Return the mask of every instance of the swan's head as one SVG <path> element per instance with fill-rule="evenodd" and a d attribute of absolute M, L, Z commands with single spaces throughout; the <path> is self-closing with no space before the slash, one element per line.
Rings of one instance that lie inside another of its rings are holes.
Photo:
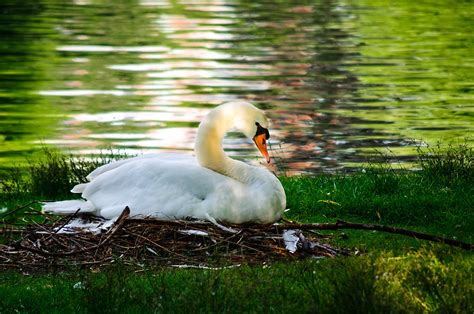
<path fill-rule="evenodd" d="M 222 139 L 227 132 L 233 129 L 237 129 L 250 139 L 252 139 L 267 162 L 271 162 L 267 149 L 267 142 L 270 136 L 268 129 L 269 122 L 264 112 L 247 102 L 241 101 L 235 101 L 226 103 L 215 108 L 202 120 L 199 127 L 195 145 L 195 150 L 197 158 L 200 164 L 211 169 L 220 170 L 219 166 L 222 160 L 224 153 L 222 149 Z"/>
<path fill-rule="evenodd" d="M 263 127 L 259 122 L 255 122 L 256 127 L 256 131 L 254 136 L 252 138 L 257 147 L 268 163 L 270 163 L 270 159 L 266 144 L 270 136 L 268 129 L 268 128 Z"/>
<path fill-rule="evenodd" d="M 266 159 L 267 163 L 270 163 L 270 159 L 267 147 L 267 142 L 270 137 L 268 129 L 269 122 L 264 112 L 247 102 L 234 102 L 227 104 L 232 107 L 234 114 L 234 119 L 235 127 L 244 133 L 249 138 L 253 140 L 263 157 Z"/>

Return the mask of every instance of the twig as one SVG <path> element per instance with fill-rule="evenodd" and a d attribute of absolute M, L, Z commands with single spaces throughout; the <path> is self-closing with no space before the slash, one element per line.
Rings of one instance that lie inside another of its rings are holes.
<path fill-rule="evenodd" d="M 396 227 L 374 224 L 352 223 L 339 220 L 335 223 L 325 223 L 303 224 L 294 223 L 288 224 L 283 224 L 275 225 L 279 228 L 284 229 L 294 229 L 309 230 L 313 229 L 322 230 L 353 229 L 366 230 L 373 230 L 396 234 L 399 234 L 433 242 L 443 243 L 449 245 L 459 247 L 466 250 L 473 250 L 473 244 L 457 240 L 415 231 Z"/>
<path fill-rule="evenodd" d="M 180 257 L 186 259 L 186 257 L 178 253 L 172 251 L 168 249 L 163 246 L 160 245 L 154 241 L 142 235 L 131 232 L 131 234 L 135 235 L 135 236 L 140 238 L 148 242 L 165 251 L 173 255 L 179 256 Z"/>
<path fill-rule="evenodd" d="M 240 234 L 233 234 L 228 237 L 214 243 L 204 247 L 194 249 L 191 251 L 200 251 L 207 250 L 211 248 L 219 245 L 223 243 L 228 242 L 233 238 L 239 235 Z"/>
<path fill-rule="evenodd" d="M 78 214 L 81 209 L 82 208 L 78 208 L 75 213 L 74 213 L 70 216 L 68 218 L 60 227 L 57 227 L 54 233 L 55 234 L 56 234 L 62 229 L 69 223 L 70 223 L 73 218 Z"/>
<path fill-rule="evenodd" d="M 20 210 L 28 207 L 39 202 L 35 201 L 33 201 L 25 205 L 22 205 L 4 214 L 0 216 L 0 219 L 2 219 Z"/>
<path fill-rule="evenodd" d="M 243 262 L 254 263 L 292 258 L 302 258 L 310 256 L 327 256 L 331 257 L 349 254 L 343 249 L 339 249 L 320 242 L 320 238 L 309 235 L 312 230 L 326 230 L 349 229 L 374 230 L 410 236 L 421 239 L 454 245 L 472 251 L 472 244 L 395 227 L 339 221 L 332 223 L 301 224 L 290 221 L 279 224 L 260 224 L 226 225 L 226 227 L 239 229 L 238 233 L 229 235 L 226 231 L 212 223 L 203 221 L 142 219 L 129 219 L 130 210 L 127 206 L 107 232 L 99 234 L 79 230 L 71 234 L 63 234 L 56 232 L 59 227 L 67 225 L 67 217 L 45 223 L 32 222 L 22 230 L 22 239 L 12 244 L 0 246 L 0 269 L 13 266 L 4 266 L 10 262 L 18 264 L 20 269 L 41 269 L 52 267 L 72 265 L 104 265 L 113 263 L 113 256 L 124 257 L 125 261 L 131 265 L 142 267 L 144 262 L 160 263 L 166 265 L 179 261 L 185 261 L 189 263 L 209 263 L 209 257 L 225 257 L 230 262 Z M 284 229 L 297 229 L 306 231 L 304 235 L 300 232 L 297 252 L 291 253 L 287 250 L 282 235 Z M 209 237 L 204 237 L 183 233 L 184 228 L 208 233 Z M 159 251 L 156 255 L 149 254 L 145 248 Z M 0 235 L 9 231 L 5 228 L 0 230 Z M 13 229 L 17 230 L 16 226 L 9 225 Z"/>
<path fill-rule="evenodd" d="M 129 217 L 130 210 L 127 206 L 123 211 L 107 234 L 106 238 L 97 244 L 89 247 L 77 250 L 65 252 L 56 253 L 30 247 L 23 246 L 21 243 L 16 243 L 15 246 L 35 253 L 43 255 L 60 256 L 65 256 L 77 254 L 86 252 L 92 250 L 101 246 L 111 239 L 111 238 L 124 224 L 125 220 Z"/>
<path fill-rule="evenodd" d="M 0 229 L 0 235 L 4 235 L 17 234 L 21 234 L 25 232 L 25 229 L 8 229 L 8 227 L 3 227 L 5 228 Z"/>
<path fill-rule="evenodd" d="M 410 230 L 396 227 L 374 224 L 351 223 L 339 220 L 335 223 L 313 223 L 307 224 L 291 223 L 260 225 L 246 225 L 240 226 L 241 229 L 246 230 L 259 231 L 276 228 L 281 229 L 323 230 L 356 229 L 363 230 L 375 230 L 390 233 L 399 234 L 425 240 L 446 244 L 468 250 L 473 250 L 473 244 L 453 239 Z M 185 225 L 195 227 L 201 227 L 207 224 L 200 221 L 166 221 L 154 219 L 131 219 L 127 221 L 128 223 L 139 222 L 144 224 L 161 225 Z"/>

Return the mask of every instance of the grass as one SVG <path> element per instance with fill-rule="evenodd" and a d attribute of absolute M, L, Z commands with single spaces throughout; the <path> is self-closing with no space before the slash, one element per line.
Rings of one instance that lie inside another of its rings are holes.
<path fill-rule="evenodd" d="M 244 266 L 239 268 L 219 270 L 206 270 L 166 269 L 136 273 L 127 272 L 126 267 L 119 265 L 99 273 L 77 272 L 27 276 L 13 272 L 5 274 L 0 284 L 0 311 L 5 312 L 102 312 L 191 312 L 207 313 L 211 312 L 228 313 L 255 312 L 275 313 L 296 312 L 345 313 L 425 312 L 471 313 L 474 308 L 472 303 L 473 297 L 472 281 L 465 276 L 472 276 L 472 260 L 462 255 L 457 255 L 446 257 L 437 255 L 428 250 L 420 250 L 400 256 L 394 256 L 388 253 L 331 260 L 311 260 L 254 267 Z"/>
<path fill-rule="evenodd" d="M 59 198 L 70 197 L 70 189 L 75 185 L 82 182 L 86 182 L 86 176 L 96 168 L 100 166 L 125 157 L 127 155 L 111 151 L 101 154 L 100 156 L 88 159 L 71 155 L 67 155 L 53 149 L 44 148 L 42 157 L 22 168 L 18 167 L 7 170 L 0 174 L 0 193 L 5 197 L 17 199 L 25 196 L 30 198 L 33 194 L 36 197 L 56 199 Z"/>
<path fill-rule="evenodd" d="M 421 173 L 398 173 L 387 170 L 385 173 L 377 171 L 346 176 L 295 177 L 281 178 L 288 196 L 289 217 L 303 221 L 316 221 L 320 222 L 333 221 L 338 218 L 362 222 L 374 222 L 384 224 L 398 225 L 427 231 L 440 232 L 447 234 L 454 233 L 463 238 L 469 240 L 472 235 L 471 228 L 474 224 L 474 219 L 472 212 L 474 205 L 474 185 L 463 181 L 453 185 L 446 185 L 432 180 Z"/>
<path fill-rule="evenodd" d="M 465 143 L 460 145 L 455 146 L 451 144 L 444 148 L 439 144 L 434 147 L 427 147 L 426 149 L 418 148 L 419 158 L 419 162 L 426 177 L 442 182 L 446 184 L 451 184 L 459 182 L 467 182 L 470 184 L 474 184 L 474 148 Z"/>
<path fill-rule="evenodd" d="M 0 312 L 176 312 L 205 312 L 234 313 L 241 312 L 400 313 L 412 312 L 473 313 L 474 306 L 473 256 L 471 252 L 396 235 L 363 231 L 333 232 L 335 244 L 359 251 L 358 256 L 333 259 L 313 260 L 216 270 L 159 268 L 147 264 L 140 273 L 131 272 L 119 256 L 116 260 L 116 265 L 108 269 L 71 270 L 67 272 L 26 274 L 7 271 L 0 273 Z M 387 165 L 369 168 L 365 171 L 351 175 L 324 175 L 312 177 L 281 178 L 287 195 L 289 211 L 285 218 L 306 222 L 324 222 L 339 219 L 350 221 L 389 224 L 473 242 L 474 210 L 473 150 L 466 146 L 451 147 L 446 151 L 436 147 L 420 150 L 420 172 L 402 172 L 393 170 Z M 60 174 L 65 176 L 63 184 L 75 184 L 89 169 L 87 163 L 77 163 L 68 156 L 57 155 L 57 159 L 44 159 L 41 166 L 31 166 L 24 177 L 13 184 L 12 178 L 4 177 L 0 206 L 12 209 L 19 204 L 44 197 L 65 198 L 70 196 L 65 190 L 53 189 L 48 185 L 50 178 Z"/>

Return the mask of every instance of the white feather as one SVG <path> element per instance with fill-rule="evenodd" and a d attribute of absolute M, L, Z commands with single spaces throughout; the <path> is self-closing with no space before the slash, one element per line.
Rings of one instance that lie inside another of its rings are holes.
<path fill-rule="evenodd" d="M 106 218 L 113 218 L 118 216 L 127 205 L 131 210 L 131 216 L 151 216 L 163 219 L 181 219 L 191 217 L 199 219 L 224 221 L 232 223 L 257 222 L 266 223 L 273 222 L 279 219 L 286 205 L 285 193 L 278 179 L 266 169 L 253 166 L 228 158 L 224 153 L 221 143 L 226 131 L 237 128 L 249 137 L 256 133 L 256 121 L 265 128 L 268 124 L 263 112 L 246 102 L 234 102 L 222 105 L 214 109 L 200 124 L 195 146 L 196 158 L 183 154 L 150 154 L 114 162 L 98 168 L 88 176 L 90 182 L 77 185 L 71 191 L 81 193 L 84 200 L 68 201 L 49 203 L 44 206 L 45 211 L 61 214 L 72 214 L 80 207 L 81 212 L 91 212 Z"/>
<path fill-rule="evenodd" d="M 49 202 L 43 202 L 43 211 L 63 215 L 67 215 L 76 213 L 80 208 L 80 213 L 90 213 L 95 212 L 95 208 L 89 201 L 83 200 L 65 200 L 67 201 Z"/>

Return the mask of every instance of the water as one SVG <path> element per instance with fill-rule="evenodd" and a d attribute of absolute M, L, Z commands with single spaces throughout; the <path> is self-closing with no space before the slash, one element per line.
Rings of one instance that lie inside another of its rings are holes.
<path fill-rule="evenodd" d="M 213 107 L 223 102 L 239 99 L 251 101 L 267 111 L 272 120 L 272 153 L 280 171 L 290 174 L 346 170 L 361 167 L 376 150 L 387 151 L 409 167 L 417 144 L 426 143 L 473 142 L 474 116 L 474 38 L 472 30 L 474 11 L 469 1 L 448 1 L 419 4 L 415 1 L 396 1 L 387 6 L 384 1 L 298 1 L 298 4 L 275 1 L 152 0 L 103 2 L 82 0 L 60 1 L 3 1 L 0 5 L 0 167 L 7 167 L 33 157 L 42 145 L 52 145 L 79 155 L 93 155 L 109 147 L 131 154 L 161 151 L 180 151 L 191 154 L 199 120 Z M 225 141 L 226 152 L 235 157 L 255 161 L 258 154 L 250 141 L 237 134 L 230 134 Z"/>

